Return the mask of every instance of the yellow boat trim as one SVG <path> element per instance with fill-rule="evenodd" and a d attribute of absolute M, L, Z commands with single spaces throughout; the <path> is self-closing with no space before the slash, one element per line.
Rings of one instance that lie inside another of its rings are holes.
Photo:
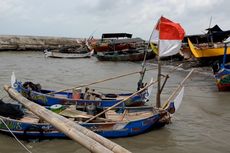
<path fill-rule="evenodd" d="M 224 47 L 215 48 L 199 49 L 196 48 L 189 39 L 188 37 L 188 43 L 191 51 L 196 58 L 208 57 L 221 56 L 224 54 Z M 230 50 L 228 48 L 227 53 L 228 54 L 230 54 Z"/>
<path fill-rule="evenodd" d="M 153 52 L 157 55 L 158 55 L 158 50 L 156 46 L 152 43 L 150 43 L 150 46 Z"/>

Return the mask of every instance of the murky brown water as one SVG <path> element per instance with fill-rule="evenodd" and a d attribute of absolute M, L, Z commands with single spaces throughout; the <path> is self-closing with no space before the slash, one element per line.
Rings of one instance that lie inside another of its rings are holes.
<path fill-rule="evenodd" d="M 206 75 L 199 73 L 194 73 L 191 80 L 187 81 L 184 99 L 179 111 L 174 115 L 172 124 L 168 125 L 161 129 L 153 131 L 137 136 L 125 138 L 111 139 L 113 141 L 123 146 L 133 152 L 140 153 L 177 153 L 181 152 L 186 153 L 224 153 L 230 152 L 230 92 L 218 92 L 213 79 L 211 75 Z M 96 58 L 71 60 L 65 59 L 45 59 L 42 53 L 38 52 L 0 52 L 0 86 L 10 83 L 10 76 L 13 70 L 18 78 L 23 81 L 30 80 L 34 82 L 41 83 L 43 87 L 50 88 L 61 89 L 67 87 L 74 86 L 79 84 L 92 82 L 124 73 L 140 70 L 140 63 L 122 62 L 99 62 Z M 76 143 L 68 139 L 54 139 L 52 140 L 44 140 L 40 142 L 32 142 L 22 141 L 33 153 L 82 153 L 89 152 Z M 118 90 L 131 91 L 136 90 L 136 83 L 138 79 L 138 74 L 93 86 L 98 90 L 108 90 L 118 92 Z M 27 152 L 11 137 L 0 134 L 0 153 L 22 153 Z M 161 98 L 166 99 L 175 86 L 179 83 L 188 72 L 183 71 L 177 71 L 171 76 Z M 156 71 L 149 71 L 146 76 L 146 80 L 149 80 L 152 75 L 156 76 Z M 167 68 L 162 69 L 166 73 L 172 69 Z M 1 87 L 1 96 L 4 96 L 3 91 Z M 113 88 L 116 90 L 106 89 L 106 88 Z M 153 96 L 152 101 L 155 101 Z"/>

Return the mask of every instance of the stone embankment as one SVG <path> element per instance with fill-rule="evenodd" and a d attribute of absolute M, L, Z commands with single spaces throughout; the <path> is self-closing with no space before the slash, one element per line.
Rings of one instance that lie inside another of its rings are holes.
<path fill-rule="evenodd" d="M 75 47 L 77 48 L 81 46 L 81 45 L 77 40 L 79 39 L 75 38 L 56 37 L 51 37 L 33 36 L 28 36 L 0 35 L 0 51 L 8 51 L 6 50 L 15 51 L 38 51 L 42 51 L 45 49 L 57 49 L 65 47 Z"/>

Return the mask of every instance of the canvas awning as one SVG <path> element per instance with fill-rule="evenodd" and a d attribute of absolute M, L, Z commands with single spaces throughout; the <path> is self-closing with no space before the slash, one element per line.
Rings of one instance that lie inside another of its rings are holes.
<path fill-rule="evenodd" d="M 107 38 L 117 38 L 117 39 L 122 37 L 131 38 L 132 38 L 132 34 L 126 33 L 105 33 L 103 34 L 102 35 L 102 39 Z"/>

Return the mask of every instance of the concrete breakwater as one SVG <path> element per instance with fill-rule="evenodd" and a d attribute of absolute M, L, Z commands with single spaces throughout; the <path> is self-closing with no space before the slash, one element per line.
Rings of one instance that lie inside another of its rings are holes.
<path fill-rule="evenodd" d="M 24 51 L 29 50 L 42 51 L 45 49 L 58 49 L 64 47 L 72 47 L 77 48 L 83 46 L 76 40 L 81 40 L 76 38 L 57 37 L 53 37 L 37 36 L 27 36 L 9 35 L 0 35 L 0 51 L 4 51 L 9 50 L 14 51 Z"/>

